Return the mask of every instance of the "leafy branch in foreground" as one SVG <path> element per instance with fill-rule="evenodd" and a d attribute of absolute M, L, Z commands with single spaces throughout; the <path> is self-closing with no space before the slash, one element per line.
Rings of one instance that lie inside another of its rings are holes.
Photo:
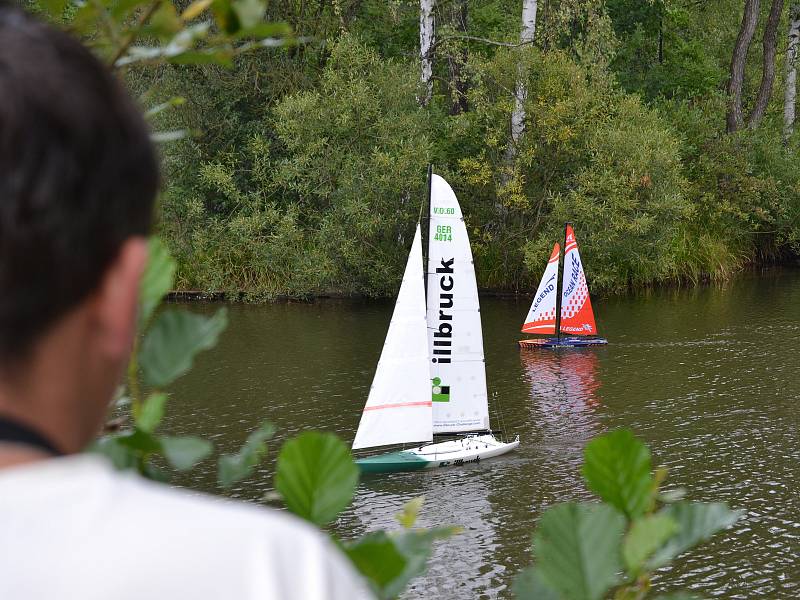
<path fill-rule="evenodd" d="M 564 503 L 550 508 L 542 516 L 532 544 L 537 565 L 526 569 L 515 579 L 514 590 L 518 598 L 544 600 L 595 600 L 612 597 L 616 600 L 640 600 L 649 596 L 653 571 L 670 563 L 674 558 L 733 524 L 741 517 L 742 512 L 729 510 L 725 504 L 683 501 L 683 491 L 662 492 L 660 488 L 667 474 L 664 469 L 652 471 L 649 449 L 628 430 L 621 429 L 594 439 L 586 447 L 583 475 L 588 487 L 602 499 L 600 503 Z M 672 596 L 690 600 L 690 595 Z"/>
<path fill-rule="evenodd" d="M 181 10 L 178 0 L 31 0 L 31 4 L 53 21 L 80 38 L 114 71 L 123 72 L 131 66 L 153 67 L 165 64 L 188 65 L 214 65 L 231 68 L 235 57 L 263 48 L 277 48 L 298 42 L 287 23 L 264 21 L 267 4 L 264 0 L 194 0 Z M 153 142 L 166 143 L 186 137 L 191 132 L 182 129 L 152 132 Z M 148 109 L 144 116 L 149 119 L 167 109 L 184 104 L 185 98 L 178 96 Z"/>
<path fill-rule="evenodd" d="M 318 526 L 326 525 L 351 503 L 358 481 L 359 472 L 347 447 L 336 435 L 316 432 L 305 432 L 285 443 L 279 454 L 275 478 L 275 487 L 289 509 L 297 515 Z M 415 529 L 414 525 L 423 503 L 423 497 L 410 500 L 397 517 L 402 529 L 393 533 L 381 530 L 368 533 L 358 539 L 347 541 L 335 540 L 368 582 L 378 599 L 396 598 L 412 579 L 425 571 L 434 541 L 448 538 L 460 531 L 454 527 L 438 527 L 427 529 Z"/>
<path fill-rule="evenodd" d="M 282 46 L 292 41 L 290 28 L 287 24 L 265 22 L 266 1 L 262 0 L 194 0 L 180 12 L 174 0 L 38 0 L 37 5 L 48 17 L 82 38 L 113 69 L 119 69 L 135 63 L 215 64 L 228 67 L 232 66 L 234 57 L 257 48 Z"/>
<path fill-rule="evenodd" d="M 214 346 L 227 324 L 225 307 L 208 317 L 170 306 L 156 313 L 157 306 L 173 286 L 175 263 L 160 239 L 151 238 L 148 265 L 141 285 L 139 325 L 141 342 L 134 345 L 126 383 L 121 392 L 118 404 L 129 405 L 132 419 L 130 426 L 101 438 L 92 449 L 105 455 L 120 469 L 134 469 L 146 477 L 166 482 L 172 474 L 158 465 L 165 463 L 176 471 L 189 471 L 210 455 L 213 447 L 209 440 L 196 436 L 172 436 L 155 433 L 165 414 L 169 396 L 163 389 L 190 370 L 197 354 Z M 286 441 L 279 452 L 275 474 L 275 490 L 289 510 L 317 527 L 328 525 L 351 503 L 359 480 L 359 472 L 348 447 L 334 434 L 308 431 Z M 345 541 L 334 538 L 335 544 L 348 556 L 379 598 L 393 598 L 400 594 L 411 580 L 426 569 L 434 541 L 449 537 L 458 531 L 454 528 L 413 529 L 423 500 L 419 498 L 408 503 L 398 518 L 403 528 L 397 532 L 375 531 L 355 540 Z M 218 457 L 217 480 L 220 487 L 227 488 L 252 475 L 267 453 L 266 444 L 275 433 L 275 426 L 265 422 L 250 434 L 238 452 Z M 143 383 L 151 388 L 143 396 Z"/>
<path fill-rule="evenodd" d="M 139 330 L 128 367 L 126 382 L 119 394 L 118 404 L 130 405 L 131 425 L 122 430 L 103 437 L 95 443 L 94 449 L 106 455 L 117 468 L 131 468 L 150 478 L 167 481 L 171 474 L 158 465 L 165 463 L 174 470 L 183 471 L 190 469 L 209 456 L 213 447 L 210 441 L 197 436 L 175 436 L 163 435 L 156 432 L 164 416 L 169 396 L 164 390 L 169 385 L 190 370 L 197 354 L 216 345 L 220 335 L 227 325 L 227 312 L 224 307 L 208 318 L 176 307 L 167 307 L 156 314 L 156 309 L 172 287 L 176 268 L 175 262 L 161 241 L 154 237 L 149 241 L 149 259 L 140 290 Z M 231 468 L 232 459 L 222 457 L 219 471 L 225 466 L 225 474 L 218 477 L 227 487 L 247 476 L 255 465 L 252 460 L 243 460 L 245 467 Z M 272 434 L 272 426 L 264 423 L 255 434 L 262 445 Z M 265 452 L 265 448 L 249 448 L 254 444 L 249 441 L 239 453 Z M 148 393 L 143 392 L 143 383 L 148 387 Z"/>

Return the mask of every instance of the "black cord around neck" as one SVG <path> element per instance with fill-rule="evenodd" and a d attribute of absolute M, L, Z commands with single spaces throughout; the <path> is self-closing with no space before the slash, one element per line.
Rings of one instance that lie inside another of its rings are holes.
<path fill-rule="evenodd" d="M 16 420 L 0 415 L 0 443 L 7 442 L 27 445 L 43 451 L 54 456 L 62 456 L 64 453 L 55 446 L 46 438 L 36 431 L 28 426 Z"/>

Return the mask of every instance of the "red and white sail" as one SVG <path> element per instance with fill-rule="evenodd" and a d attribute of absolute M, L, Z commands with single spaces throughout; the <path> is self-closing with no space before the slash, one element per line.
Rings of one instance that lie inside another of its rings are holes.
<path fill-rule="evenodd" d="M 521 330 L 523 333 L 555 335 L 556 309 L 558 290 L 558 274 L 560 247 L 557 242 L 554 247 L 526 318 Z"/>
<path fill-rule="evenodd" d="M 562 291 L 561 317 L 560 332 L 570 335 L 597 335 L 597 331 L 588 288 L 572 225 L 568 225 L 566 231 L 566 243 L 564 261 L 564 279 Z"/>

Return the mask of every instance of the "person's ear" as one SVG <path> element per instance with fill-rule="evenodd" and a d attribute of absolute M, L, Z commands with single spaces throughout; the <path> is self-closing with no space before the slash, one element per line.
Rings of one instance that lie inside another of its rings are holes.
<path fill-rule="evenodd" d="M 148 256 L 147 241 L 144 237 L 131 237 L 123 243 L 117 256 L 107 269 L 96 294 L 94 312 L 101 349 L 112 358 L 126 358 L 130 350 L 135 335 L 139 295 L 140 281 L 146 265 Z"/>

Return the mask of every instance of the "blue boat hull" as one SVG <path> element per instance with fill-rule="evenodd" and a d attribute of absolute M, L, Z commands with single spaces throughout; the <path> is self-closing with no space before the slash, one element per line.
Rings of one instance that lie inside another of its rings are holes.
<path fill-rule="evenodd" d="M 554 348 L 572 348 L 604 345 L 609 342 L 604 338 L 596 337 L 563 336 L 561 337 L 554 337 L 519 340 L 519 346 L 523 349 Z"/>

